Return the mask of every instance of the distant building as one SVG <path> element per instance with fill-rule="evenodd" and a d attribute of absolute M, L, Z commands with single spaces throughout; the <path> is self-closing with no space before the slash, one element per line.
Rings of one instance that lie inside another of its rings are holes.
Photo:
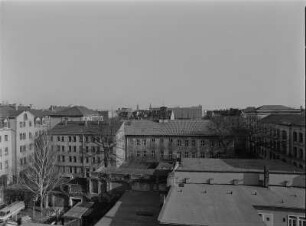
<path fill-rule="evenodd" d="M 257 129 L 251 138 L 249 142 L 249 151 L 254 154 L 258 157 L 266 159 L 279 159 L 283 161 L 294 165 L 304 169 L 306 168 L 305 159 L 306 161 L 305 144 L 305 114 L 272 114 L 260 120 L 257 125 Z"/>
<path fill-rule="evenodd" d="M 126 160 L 135 159 L 146 161 L 170 160 L 178 158 L 205 158 L 225 156 L 232 156 L 234 149 L 234 142 L 230 136 L 222 138 L 229 141 L 227 152 L 227 154 L 221 145 L 220 138 L 215 131 L 211 129 L 209 120 L 172 120 L 165 122 L 157 122 L 146 120 L 131 120 L 124 123 L 120 139 L 122 148 L 125 150 Z"/>
<path fill-rule="evenodd" d="M 189 107 L 181 107 L 169 108 L 169 110 L 172 110 L 174 115 L 174 119 L 178 120 L 189 119 L 193 120 L 197 120 L 201 119 L 203 115 L 202 114 L 202 107 L 200 104 L 199 106 Z"/>
<path fill-rule="evenodd" d="M 57 124 L 61 122 L 68 121 L 103 121 L 103 116 L 102 116 L 96 111 L 87 108 L 83 106 L 72 106 L 74 107 L 65 108 L 64 110 L 53 112 L 50 113 L 51 123 L 51 128 L 52 128 Z"/>
<path fill-rule="evenodd" d="M 249 107 L 243 110 L 242 111 L 242 116 L 247 119 L 252 121 L 253 120 L 257 119 L 261 119 L 271 114 L 301 114 L 302 112 L 302 110 L 300 109 L 296 109 L 281 105 L 262 105 L 264 106 L 256 107 Z"/>

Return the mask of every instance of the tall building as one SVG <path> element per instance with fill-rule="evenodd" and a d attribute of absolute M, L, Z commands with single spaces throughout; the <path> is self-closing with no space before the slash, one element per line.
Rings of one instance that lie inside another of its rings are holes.
<path fill-rule="evenodd" d="M 57 156 L 57 160 L 56 164 L 62 173 L 75 176 L 82 176 L 98 169 L 99 168 L 104 166 L 105 153 L 104 149 L 109 147 L 109 156 L 105 156 L 114 164 L 122 158 L 117 154 L 113 154 L 113 147 L 116 134 L 120 127 L 121 123 L 119 122 L 112 123 L 93 121 L 67 121 L 57 124 L 55 127 L 51 129 L 49 133 L 51 137 L 51 149 Z"/>
<path fill-rule="evenodd" d="M 0 106 L 0 171 L 1 175 L 6 175 L 3 177 L 7 178 L 8 182 L 12 181 L 13 174 L 16 177 L 20 171 L 25 167 L 28 162 L 30 157 L 33 153 L 34 149 L 34 139 L 40 134 L 48 128 L 48 123 L 44 115 L 38 110 L 29 109 L 25 110 L 19 110 L 18 107 L 6 106 Z"/>
<path fill-rule="evenodd" d="M 305 159 L 306 161 L 305 144 L 305 114 L 272 114 L 260 120 L 257 125 L 256 130 L 251 138 L 249 142 L 249 151 L 257 156 L 257 157 L 267 159 L 279 159 L 285 162 L 289 163 L 298 167 L 304 169 L 306 168 Z"/>

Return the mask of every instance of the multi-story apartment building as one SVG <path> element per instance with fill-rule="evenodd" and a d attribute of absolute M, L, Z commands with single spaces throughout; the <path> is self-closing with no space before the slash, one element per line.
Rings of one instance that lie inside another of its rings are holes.
<path fill-rule="evenodd" d="M 211 121 L 207 120 L 174 120 L 157 122 L 146 120 L 132 120 L 124 123 L 124 127 L 120 139 L 122 143 L 121 148 L 124 149 L 126 160 L 133 159 L 138 159 L 142 161 L 155 161 L 176 159 L 177 157 L 184 158 L 204 158 L 224 156 L 232 156 L 234 151 L 234 142 L 231 136 L 223 136 L 224 139 L 221 142 L 220 138 L 214 130 L 210 126 Z M 226 150 L 222 143 L 225 139 L 227 141 Z"/>
<path fill-rule="evenodd" d="M 47 121 L 45 121 L 45 117 L 37 110 L 36 110 L 34 115 L 31 109 L 27 110 L 19 110 L 17 108 L 10 106 L 0 106 L 0 148 L 0 171 L 1 175 L 5 175 L 9 182 L 13 180 L 13 176 L 18 176 L 19 173 L 27 164 L 31 155 L 33 154 L 34 150 L 34 139 L 41 133 L 46 130 L 48 126 Z"/>
<path fill-rule="evenodd" d="M 56 164 L 59 168 L 61 172 L 67 175 L 80 176 L 85 176 L 99 168 L 104 166 L 105 155 L 105 148 L 109 148 L 107 159 L 116 161 L 119 156 L 114 156 L 112 150 L 114 142 L 114 138 L 120 126 L 120 122 L 112 123 L 110 124 L 105 122 L 91 121 L 67 121 L 58 124 L 50 130 L 49 134 L 51 137 L 51 148 L 56 155 Z"/>
<path fill-rule="evenodd" d="M 259 121 L 257 126 L 250 141 L 250 152 L 261 158 L 270 159 L 279 159 L 283 161 L 305 169 L 305 114 L 297 115 L 290 114 L 274 115 L 273 114 L 264 118 Z"/>

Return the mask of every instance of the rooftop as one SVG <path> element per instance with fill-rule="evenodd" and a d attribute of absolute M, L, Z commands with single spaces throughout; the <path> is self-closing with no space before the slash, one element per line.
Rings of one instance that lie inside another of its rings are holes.
<path fill-rule="evenodd" d="M 292 165 L 276 160 L 249 159 L 218 159 L 206 158 L 202 159 L 188 158 L 183 158 L 181 166 L 176 171 L 212 171 L 225 172 L 223 171 L 230 172 L 243 172 L 258 171 L 263 172 L 266 165 L 270 172 L 303 172 L 302 170 Z"/>
<path fill-rule="evenodd" d="M 158 218 L 161 223 L 169 224 L 190 225 L 228 226 L 244 225 L 247 226 L 265 226 L 255 209 L 262 209 L 270 207 L 285 208 L 294 208 L 300 211 L 305 210 L 305 189 L 278 187 L 272 187 L 268 189 L 261 187 L 246 186 L 224 185 L 211 185 L 185 184 L 184 187 L 172 187 L 169 192 L 165 203 Z"/>
<path fill-rule="evenodd" d="M 95 226 L 120 226 L 124 225 L 143 226 L 155 226 L 159 225 L 157 219 L 160 208 L 160 195 L 156 192 L 152 192 L 130 191 L 126 191 L 120 199 L 114 206 L 101 220 L 97 222 Z"/>
<path fill-rule="evenodd" d="M 125 134 L 128 135 L 154 136 L 212 136 L 216 134 L 210 128 L 211 121 L 207 120 L 171 120 L 167 122 L 155 122 L 147 120 L 133 120 L 125 122 Z"/>
<path fill-rule="evenodd" d="M 277 114 L 272 114 L 260 120 L 261 123 L 273 124 L 286 125 L 292 125 L 301 126 L 305 126 L 305 114 L 285 114 L 281 115 Z"/>
<path fill-rule="evenodd" d="M 68 108 L 63 108 L 65 109 L 55 112 L 54 112 L 50 115 L 57 117 L 55 116 L 64 117 L 80 117 L 94 115 L 98 115 L 98 113 L 97 112 L 87 108 L 83 106 L 75 106 Z"/>
<path fill-rule="evenodd" d="M 0 118 L 14 118 L 23 112 L 25 110 L 17 110 L 13 107 L 12 106 L 8 106 L 4 105 L 6 106 L 0 106 Z"/>
<path fill-rule="evenodd" d="M 87 203 L 79 203 L 66 212 L 63 216 L 63 217 L 79 219 L 82 218 L 83 215 L 87 213 L 86 212 L 90 210 L 94 203 L 93 202 L 89 202 Z"/>
<path fill-rule="evenodd" d="M 66 123 L 60 123 L 50 130 L 50 134 L 55 135 L 76 135 L 80 134 L 91 135 L 98 134 L 103 136 L 104 135 L 115 135 L 122 123 L 118 121 L 109 123 L 105 121 L 101 122 L 93 121 L 87 121 L 87 126 L 84 121 L 69 121 L 65 124 Z"/>

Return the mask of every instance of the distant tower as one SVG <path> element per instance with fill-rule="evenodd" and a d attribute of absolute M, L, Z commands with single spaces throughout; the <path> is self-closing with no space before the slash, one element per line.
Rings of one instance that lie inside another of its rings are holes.
<path fill-rule="evenodd" d="M 152 108 L 151 104 L 150 102 L 149 110 L 153 109 Z"/>
<path fill-rule="evenodd" d="M 139 105 L 137 103 L 137 109 L 135 110 L 139 110 Z"/>

